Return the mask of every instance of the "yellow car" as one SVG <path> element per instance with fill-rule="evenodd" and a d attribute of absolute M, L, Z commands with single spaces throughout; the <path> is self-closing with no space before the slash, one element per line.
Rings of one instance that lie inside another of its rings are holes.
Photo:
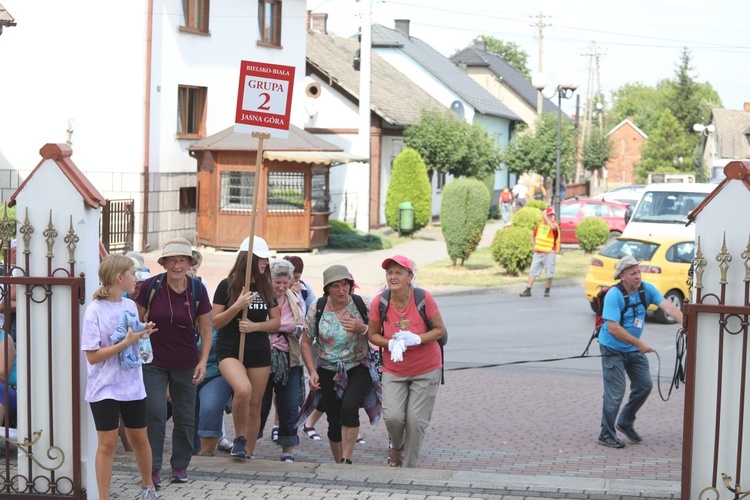
<path fill-rule="evenodd" d="M 665 298 L 681 309 L 684 297 L 690 297 L 687 283 L 688 275 L 695 248 L 694 241 L 681 237 L 664 237 L 632 238 L 620 237 L 609 244 L 593 257 L 585 279 L 585 294 L 592 308 L 596 312 L 595 298 L 602 287 L 614 285 L 618 280 L 613 279 L 615 263 L 626 255 L 630 255 L 641 261 L 642 280 L 653 284 Z M 652 305 L 649 310 L 654 312 L 655 319 L 663 323 L 674 323 L 674 320 L 663 311 Z"/>

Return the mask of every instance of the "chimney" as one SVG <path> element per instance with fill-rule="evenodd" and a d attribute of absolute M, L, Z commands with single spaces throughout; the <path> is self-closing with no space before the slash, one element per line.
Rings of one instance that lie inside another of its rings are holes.
<path fill-rule="evenodd" d="M 409 33 L 409 28 L 410 20 L 408 19 L 396 19 L 395 22 L 395 29 L 403 34 L 408 37 L 410 36 Z"/>
<path fill-rule="evenodd" d="M 311 13 L 312 23 L 312 32 L 318 33 L 322 34 L 327 35 L 327 21 L 328 13 Z"/>
<path fill-rule="evenodd" d="M 478 38 L 474 40 L 474 48 L 475 48 L 482 51 L 486 51 L 486 42 L 483 38 L 479 37 Z"/>
<path fill-rule="evenodd" d="M 743 106 L 744 112 L 750 112 L 750 102 L 744 102 L 744 108 Z"/>

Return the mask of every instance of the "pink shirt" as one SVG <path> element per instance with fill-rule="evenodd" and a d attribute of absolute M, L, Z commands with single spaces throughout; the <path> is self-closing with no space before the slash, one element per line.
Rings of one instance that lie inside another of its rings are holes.
<path fill-rule="evenodd" d="M 435 370 L 442 366 L 441 354 L 439 345 L 436 341 L 432 341 L 414 346 L 409 346 L 404 353 L 402 362 L 393 362 L 390 358 L 390 351 L 384 347 L 382 360 L 383 371 L 401 377 L 415 376 Z M 405 310 L 397 310 L 391 301 L 387 310 L 387 320 L 384 326 L 384 334 L 387 339 L 391 339 L 401 328 L 398 324 L 403 317 L 408 323 L 406 330 L 420 335 L 428 330 L 419 312 L 412 296 Z M 430 293 L 425 290 L 425 313 L 428 318 L 432 318 L 438 313 L 438 307 Z M 380 293 L 372 299 L 369 318 L 376 323 L 381 324 L 379 307 L 380 301 Z"/>

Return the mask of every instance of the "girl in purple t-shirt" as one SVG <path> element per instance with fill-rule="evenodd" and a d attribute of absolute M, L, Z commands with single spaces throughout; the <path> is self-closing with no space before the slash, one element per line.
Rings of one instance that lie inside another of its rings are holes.
<path fill-rule="evenodd" d="M 93 295 L 94 299 L 87 308 L 84 316 L 81 346 L 87 358 L 87 386 L 85 398 L 90 404 L 98 436 L 98 445 L 95 464 L 99 495 L 101 499 L 108 499 L 120 420 L 123 419 L 128 438 L 133 448 L 142 478 L 142 499 L 156 499 L 156 493 L 151 476 L 151 451 L 146 430 L 146 397 L 141 366 L 129 367 L 121 361 L 119 353 L 134 346 L 142 334 L 149 335 L 157 330 L 152 322 L 147 323 L 144 331 L 135 332 L 129 327 L 125 338 L 116 344 L 112 343 L 111 336 L 118 327 L 122 311 L 132 311 L 137 317 L 137 307 L 133 301 L 123 297 L 123 293 L 132 293 L 137 280 L 133 260 L 123 255 L 110 255 L 101 261 L 98 272 L 101 285 Z"/>

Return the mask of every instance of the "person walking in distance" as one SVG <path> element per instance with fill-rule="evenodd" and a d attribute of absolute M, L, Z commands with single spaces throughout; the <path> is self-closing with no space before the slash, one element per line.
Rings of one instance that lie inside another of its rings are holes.
<path fill-rule="evenodd" d="M 520 182 L 517 182 L 512 189 L 512 193 L 515 199 L 515 211 L 517 211 L 524 207 L 526 203 L 526 198 L 528 193 L 528 189 L 525 185 Z"/>
<path fill-rule="evenodd" d="M 556 255 L 561 253 L 560 229 L 556 222 L 556 215 L 553 207 L 548 207 L 542 214 L 542 220 L 533 231 L 531 237 L 531 241 L 534 252 L 531 265 L 527 287 L 520 295 L 522 297 L 531 297 L 531 290 L 536 278 L 541 275 L 541 271 L 544 270 L 546 277 L 546 285 L 544 296 L 549 298 L 551 285 L 553 280 L 556 260 Z"/>
<path fill-rule="evenodd" d="M 606 447 L 621 448 L 626 444 L 617 437 L 615 428 L 620 431 L 633 443 L 639 443 L 643 440 L 634 427 L 637 412 L 646 401 L 652 389 L 652 382 L 646 354 L 655 351 L 642 337 L 647 308 L 652 304 L 656 305 L 679 323 L 682 323 L 682 312 L 669 301 L 665 299 L 653 285 L 642 281 L 639 261 L 629 255 L 620 259 L 615 267 L 614 279 L 621 279 L 620 283 L 610 288 L 604 299 L 603 324 L 598 338 L 602 357 L 603 393 L 603 405 L 600 434 L 597 442 Z M 631 390 L 628 402 L 620 413 L 620 408 L 626 389 L 626 373 L 630 381 Z"/>

